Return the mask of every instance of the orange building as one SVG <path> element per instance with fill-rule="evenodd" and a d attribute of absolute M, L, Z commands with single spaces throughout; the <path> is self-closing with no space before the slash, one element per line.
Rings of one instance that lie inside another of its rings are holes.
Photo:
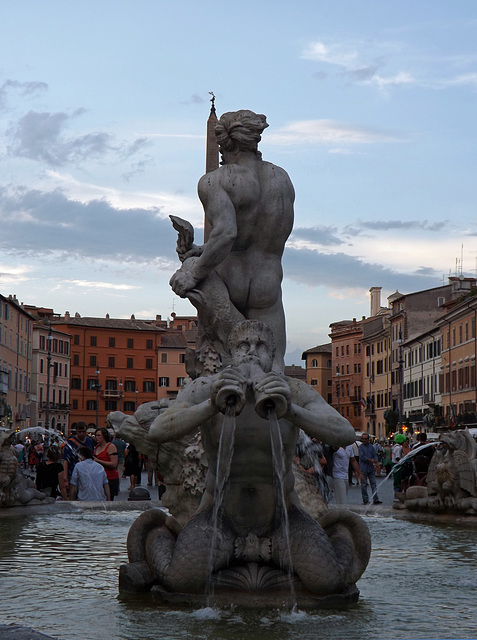
<path fill-rule="evenodd" d="M 329 343 L 311 348 L 307 350 L 302 354 L 302 358 L 305 362 L 306 374 L 306 382 L 311 386 L 330 404 L 332 404 L 332 345 Z"/>
<path fill-rule="evenodd" d="M 333 399 L 332 404 L 352 425 L 358 431 L 363 431 L 363 407 L 361 403 L 362 398 L 363 365 L 362 342 L 364 317 L 360 322 L 355 318 L 351 321 L 343 321 L 332 323 L 330 336 L 332 343 L 332 367 L 334 384 L 332 386 Z"/>
<path fill-rule="evenodd" d="M 53 318 L 52 324 L 55 328 L 71 336 L 70 427 L 81 420 L 89 424 L 104 426 L 109 412 L 117 410 L 132 413 L 142 403 L 164 398 L 174 398 L 186 378 L 185 357 L 188 341 L 187 334 L 193 333 L 195 319 L 189 317 L 180 319 L 174 316 L 170 328 L 167 322 L 157 315 L 155 321 L 137 320 L 133 315 L 128 319 L 122 319 L 81 317 L 77 313 L 73 318 L 67 313 L 63 318 Z"/>

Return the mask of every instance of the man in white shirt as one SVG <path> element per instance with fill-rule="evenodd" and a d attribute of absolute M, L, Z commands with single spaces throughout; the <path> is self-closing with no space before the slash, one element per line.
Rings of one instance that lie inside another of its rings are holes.
<path fill-rule="evenodd" d="M 333 455 L 333 465 L 332 472 L 334 496 L 336 504 L 347 504 L 348 480 L 348 474 L 349 464 L 351 464 L 357 479 L 363 479 L 362 473 L 354 456 L 353 446 L 349 445 L 346 447 L 341 447 L 336 450 Z"/>
<path fill-rule="evenodd" d="M 70 500 L 91 501 L 110 501 L 110 490 L 106 473 L 103 466 L 93 460 L 93 453 L 89 447 L 83 446 L 77 450 L 80 461 L 74 467 L 70 482 Z"/>

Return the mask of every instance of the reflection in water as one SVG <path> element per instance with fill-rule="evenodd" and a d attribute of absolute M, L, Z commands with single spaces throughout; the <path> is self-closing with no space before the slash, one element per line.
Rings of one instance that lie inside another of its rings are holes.
<path fill-rule="evenodd" d="M 328 640 L 363 639 L 476 638 L 477 558 L 477 529 L 468 527 L 434 526 L 375 516 L 366 518 L 373 539 L 373 551 L 368 568 L 358 584 L 361 594 L 360 602 L 349 609 L 290 614 L 271 610 L 263 611 L 170 611 L 155 604 L 149 594 L 119 599 L 117 591 L 118 566 L 126 560 L 125 542 L 128 528 L 139 513 L 118 511 L 0 518 L 0 583 L 2 587 L 2 604 L 0 622 L 22 624 L 64 640 L 117 640 L 197 639 L 238 640 L 290 640 L 295 638 Z"/>

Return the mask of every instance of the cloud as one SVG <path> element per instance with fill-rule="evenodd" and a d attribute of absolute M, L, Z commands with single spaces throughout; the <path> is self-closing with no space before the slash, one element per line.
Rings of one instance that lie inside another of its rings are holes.
<path fill-rule="evenodd" d="M 448 221 L 432 222 L 431 223 L 426 220 L 407 220 L 409 221 L 401 220 L 375 220 L 373 221 L 360 221 L 358 225 L 365 229 L 370 229 L 384 231 L 395 229 L 404 230 L 417 229 L 434 232 L 440 231 L 447 226 Z"/>
<path fill-rule="evenodd" d="M 95 132 L 73 137 L 66 137 L 65 131 L 72 121 L 84 113 L 84 109 L 78 109 L 72 115 L 62 112 L 40 112 L 31 110 L 10 126 L 7 132 L 8 143 L 7 148 L 8 154 L 13 157 L 22 157 L 41 162 L 53 167 L 63 166 L 69 163 L 77 164 L 84 161 L 98 160 L 111 153 L 121 159 L 125 159 L 141 150 L 148 142 L 145 137 L 139 138 L 130 143 L 120 140 L 105 132 Z"/>
<path fill-rule="evenodd" d="M 63 282 L 65 285 L 72 284 L 78 287 L 89 289 L 110 290 L 129 291 L 127 290 L 139 289 L 140 287 L 132 285 L 112 283 L 106 282 L 96 281 L 74 280 L 64 280 Z"/>
<path fill-rule="evenodd" d="M 368 288 L 374 285 L 390 290 L 414 291 L 439 286 L 438 278 L 431 273 L 413 273 L 409 274 L 397 272 L 378 264 L 370 263 L 343 253 L 327 254 L 308 249 L 298 249 L 287 247 L 285 251 L 283 260 L 285 277 L 296 282 L 314 286 L 322 285 L 332 289 L 347 288 Z"/>
<path fill-rule="evenodd" d="M 22 98 L 42 92 L 47 91 L 48 85 L 44 82 L 35 81 L 31 82 L 21 82 L 13 80 L 6 80 L 0 87 L 0 109 L 5 108 L 9 94 L 16 91 Z"/>
<path fill-rule="evenodd" d="M 301 57 L 309 60 L 329 63 L 330 64 L 348 67 L 355 63 L 357 61 L 358 57 L 356 50 L 350 48 L 345 45 L 339 44 L 332 44 L 328 45 L 322 42 L 314 42 L 307 45 Z"/>
<path fill-rule="evenodd" d="M 396 134 L 369 128 L 356 126 L 337 121 L 326 119 L 317 119 L 315 120 L 295 121 L 276 131 L 266 135 L 267 143 L 288 145 L 304 143 L 309 144 L 367 144 L 402 141 Z"/>
<path fill-rule="evenodd" d="M 338 231 L 336 227 L 324 227 L 300 228 L 294 228 L 291 237 L 291 241 L 298 240 L 304 240 L 308 242 L 324 246 L 333 246 L 343 244 L 343 242 L 338 235 Z"/>
<path fill-rule="evenodd" d="M 61 191 L 44 192 L 37 190 L 18 189 L 12 192 L 0 188 L 0 214 L 2 225 L 0 248 L 2 252 L 34 257 L 44 255 L 90 259 L 106 259 L 123 263 L 137 262 L 143 264 L 159 258 L 172 264 L 176 264 L 175 245 L 176 236 L 165 213 L 157 208 L 137 208 L 117 209 L 104 200 L 94 200 L 84 203 L 67 198 Z"/>

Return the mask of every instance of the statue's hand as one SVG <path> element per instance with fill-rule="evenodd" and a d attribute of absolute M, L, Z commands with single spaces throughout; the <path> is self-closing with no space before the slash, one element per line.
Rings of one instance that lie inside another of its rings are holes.
<path fill-rule="evenodd" d="M 182 262 L 191 257 L 197 257 L 203 254 L 203 246 L 201 246 L 193 244 L 191 248 L 185 252 L 182 253 L 181 254 L 177 248 L 177 252 L 181 261 Z"/>
<path fill-rule="evenodd" d="M 194 288 L 197 283 L 197 281 L 191 273 L 183 270 L 179 269 L 171 278 L 169 283 L 174 292 L 181 297 L 185 299 L 187 292 Z"/>
<path fill-rule="evenodd" d="M 288 384 L 284 378 L 273 372 L 266 374 L 263 378 L 256 382 L 254 389 L 256 402 L 255 409 L 259 416 L 268 420 L 269 412 L 273 407 L 273 409 L 277 418 L 285 417 L 290 408 L 291 392 Z"/>
<path fill-rule="evenodd" d="M 283 377 L 274 372 L 269 372 L 255 384 L 255 389 L 256 393 L 271 395 L 278 395 L 283 397 L 289 405 L 291 399 L 291 393 L 289 385 Z"/>
<path fill-rule="evenodd" d="M 242 373 L 236 369 L 230 368 L 226 368 L 218 375 L 212 386 L 212 391 L 211 398 L 214 405 L 224 414 L 228 406 L 234 406 L 235 416 L 241 412 L 245 403 L 246 389 L 248 381 Z"/>

